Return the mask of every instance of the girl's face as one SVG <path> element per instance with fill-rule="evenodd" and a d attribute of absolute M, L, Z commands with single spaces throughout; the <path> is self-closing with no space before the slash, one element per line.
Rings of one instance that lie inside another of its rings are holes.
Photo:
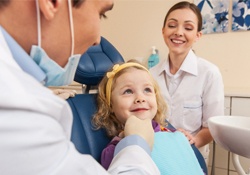
<path fill-rule="evenodd" d="M 152 80 L 148 72 L 147 71 L 134 68 L 130 68 L 129 70 L 116 79 L 116 81 L 114 84 L 114 88 L 111 95 L 111 103 L 112 109 L 115 115 L 120 122 L 125 123 L 129 116 L 133 115 L 141 119 L 148 119 L 146 118 L 152 119 L 155 117 L 157 110 L 157 106 L 156 97 Z"/>
<path fill-rule="evenodd" d="M 201 32 L 198 32 L 198 19 L 195 13 L 191 10 L 186 8 L 187 9 L 178 9 L 171 12 L 168 17 L 165 24 L 164 28 L 162 29 L 163 35 L 165 42 L 169 49 L 170 54 L 187 54 L 192 47 L 193 43 L 197 41 L 201 36 Z"/>

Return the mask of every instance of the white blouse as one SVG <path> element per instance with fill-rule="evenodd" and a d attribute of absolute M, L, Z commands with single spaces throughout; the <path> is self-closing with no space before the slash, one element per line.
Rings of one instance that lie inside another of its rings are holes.
<path fill-rule="evenodd" d="M 182 128 L 188 131 L 194 135 L 200 130 L 202 126 L 208 127 L 207 122 L 210 117 L 218 115 L 224 115 L 224 87 L 222 77 L 220 72 L 218 68 L 213 64 L 204 59 L 197 57 L 191 49 L 187 56 L 182 64 L 180 68 L 175 75 L 172 75 L 169 70 L 169 60 L 167 59 L 162 61 L 154 67 L 149 70 L 158 83 L 164 98 L 168 105 L 168 111 L 167 118 L 172 125 L 177 128 Z"/>

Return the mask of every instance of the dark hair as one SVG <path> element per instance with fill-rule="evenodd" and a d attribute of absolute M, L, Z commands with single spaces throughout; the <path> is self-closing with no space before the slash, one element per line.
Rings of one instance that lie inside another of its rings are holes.
<path fill-rule="evenodd" d="M 72 0 L 73 7 L 77 7 L 76 8 L 80 6 L 85 0 Z M 0 0 L 0 9 L 8 5 L 11 1 L 12 0 Z M 55 0 L 52 1 L 54 2 Z"/>
<path fill-rule="evenodd" d="M 72 0 L 73 4 L 72 2 L 74 8 L 75 6 L 76 8 L 81 6 L 81 4 L 86 0 Z"/>
<path fill-rule="evenodd" d="M 165 27 L 166 21 L 171 12 L 172 12 L 179 9 L 189 9 L 193 11 L 197 17 L 198 19 L 198 31 L 201 31 L 202 29 L 202 16 L 199 8 L 194 4 L 187 1 L 183 1 L 178 3 L 177 3 L 173 6 L 170 8 L 165 17 L 163 25 L 163 29 Z"/>
<path fill-rule="evenodd" d="M 0 0 L 0 9 L 4 7 L 5 6 L 7 6 L 10 2 L 10 0 Z"/>

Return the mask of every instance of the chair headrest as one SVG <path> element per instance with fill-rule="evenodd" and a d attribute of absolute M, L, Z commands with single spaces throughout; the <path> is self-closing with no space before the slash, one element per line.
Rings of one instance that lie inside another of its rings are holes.
<path fill-rule="evenodd" d="M 94 86 L 98 85 L 101 80 L 107 71 L 115 64 L 124 62 L 123 58 L 116 48 L 108 41 L 103 37 L 101 37 L 101 40 L 99 45 L 93 46 L 88 49 L 81 57 L 76 72 L 74 79 L 76 82 L 87 85 Z"/>

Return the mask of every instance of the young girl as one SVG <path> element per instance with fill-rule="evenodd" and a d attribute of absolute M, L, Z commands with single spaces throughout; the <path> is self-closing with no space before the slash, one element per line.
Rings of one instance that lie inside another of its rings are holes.
<path fill-rule="evenodd" d="M 124 124 L 128 117 L 133 115 L 141 119 L 152 119 L 152 127 L 154 128 L 155 132 L 164 131 L 163 135 L 155 135 L 154 147 L 152 153 L 152 157 L 162 174 L 181 174 L 185 173 L 190 174 L 203 174 L 203 173 L 191 147 L 186 137 L 179 131 L 173 133 L 163 126 L 166 126 L 165 120 L 166 109 L 167 111 L 166 105 L 160 94 L 159 88 L 156 82 L 145 67 L 135 62 L 129 62 L 119 65 L 115 65 L 112 71 L 108 72 L 99 85 L 98 102 L 98 110 L 93 119 L 94 125 L 98 128 L 102 127 L 106 129 L 107 133 L 110 137 L 114 137 L 107 147 L 102 151 L 101 163 L 104 168 L 108 168 L 113 158 L 115 146 L 123 137 L 123 130 Z M 174 153 L 173 159 L 167 157 Z M 164 163 L 162 166 L 160 162 Z M 167 135 L 164 133 L 170 133 Z M 168 143 L 165 146 L 164 143 Z"/>

